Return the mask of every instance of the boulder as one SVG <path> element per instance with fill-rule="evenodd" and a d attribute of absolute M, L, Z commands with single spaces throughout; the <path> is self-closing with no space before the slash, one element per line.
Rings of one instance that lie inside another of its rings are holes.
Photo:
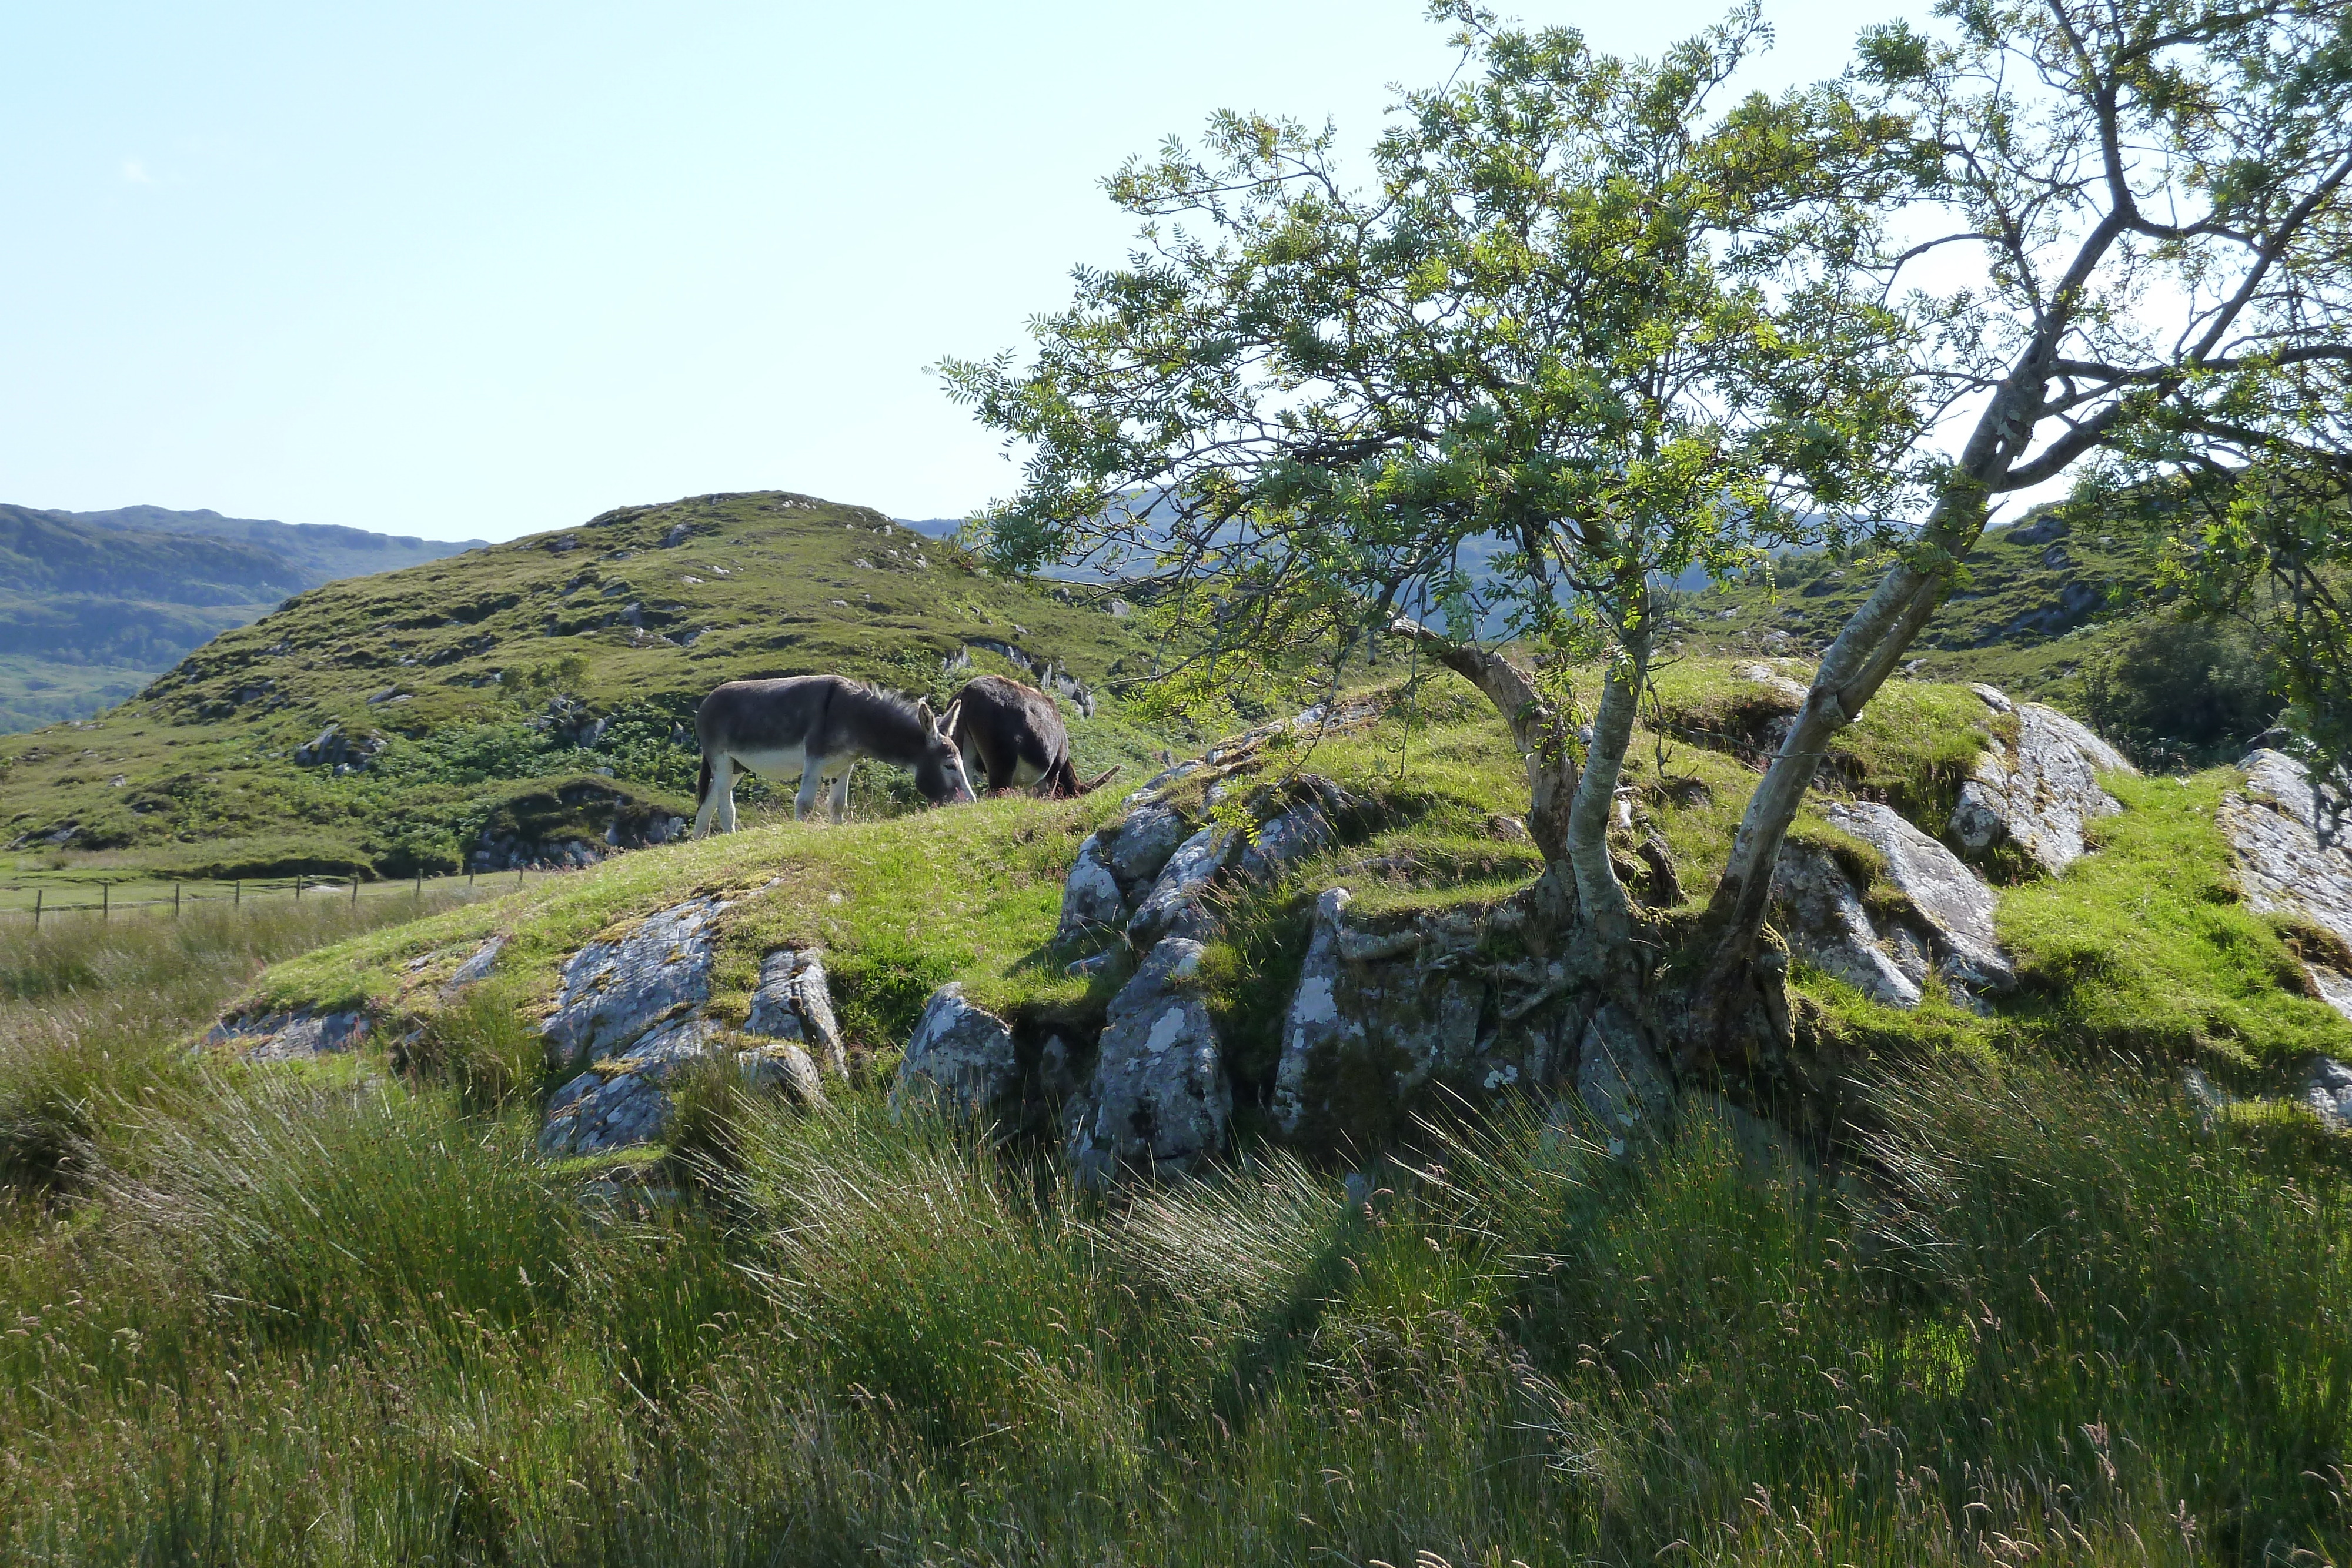
<path fill-rule="evenodd" d="M 1084 841 L 1066 881 L 1056 936 L 1065 937 L 1089 927 L 1123 927 L 1131 915 L 1122 889 L 1107 860 L 1101 834 L 1095 834 Z"/>
<path fill-rule="evenodd" d="M 847 1064 L 843 1040 L 830 999 L 829 988 L 819 948 L 785 949 L 768 954 L 762 960 L 759 984 L 751 999 L 744 1032 L 769 1039 L 799 1042 L 818 1068 L 837 1077 L 846 1077 Z"/>
<path fill-rule="evenodd" d="M 756 1093 L 778 1093 L 803 1109 L 820 1109 L 827 1104 L 817 1063 L 803 1046 L 790 1040 L 745 1048 L 735 1058 L 745 1088 Z"/>
<path fill-rule="evenodd" d="M 1994 894 L 1958 858 L 1882 804 L 1833 805 L 1825 814 L 1831 825 L 1870 846 L 1883 859 L 1887 882 L 1901 902 L 1896 910 L 1874 909 L 1853 876 L 1825 848 L 1792 841 L 1782 852 L 1773 885 L 1791 953 L 1884 1004 L 1908 1009 L 1919 1005 L 1929 973 L 1940 972 L 1956 996 L 1968 1001 L 2013 984 L 2015 972 L 2000 948 L 1993 929 Z"/>
<path fill-rule="evenodd" d="M 551 1066 L 560 1070 L 618 1054 L 656 1025 L 708 1000 L 715 937 L 711 920 L 728 905 L 715 897 L 704 897 L 658 912 L 616 940 L 591 942 L 565 964 L 554 1009 L 541 1025 Z"/>
<path fill-rule="evenodd" d="M 1507 935 L 1508 912 L 1450 911 L 1394 930 L 1365 929 L 1352 923 L 1348 891 L 1332 888 L 1319 896 L 1307 953 L 1285 1022 L 1272 1107 L 1276 1126 L 1287 1137 L 1312 1147 L 1378 1147 L 1403 1132 L 1424 1102 L 1441 1089 L 1465 1101 L 1550 1086 L 1574 1069 L 1580 1022 L 1569 1000 L 1566 972 L 1557 961 L 1497 962 L 1482 954 L 1488 937 Z"/>
<path fill-rule="evenodd" d="M 1125 1168 L 1168 1174 L 1187 1173 L 1223 1149 L 1233 1101 L 1221 1051 L 1209 1014 L 1192 986 L 1203 948 L 1196 942 L 1171 936 L 1157 943 L 1111 1004 L 1091 1084 L 1074 1107 L 1067 1144 L 1071 1163 L 1082 1178 L 1099 1185 Z"/>
<path fill-rule="evenodd" d="M 1261 883 L 1276 881 L 1297 862 L 1339 844 L 1340 835 L 1336 821 L 1357 808 L 1357 803 L 1330 780 L 1309 776 L 1294 781 L 1289 792 L 1297 798 L 1285 804 L 1278 795 L 1258 804 L 1263 818 L 1253 838 L 1244 846 L 1234 866 L 1239 876 Z"/>
<path fill-rule="evenodd" d="M 961 983 L 950 983 L 933 993 L 905 1051 L 889 1102 L 895 1114 L 911 1103 L 928 1102 L 990 1126 L 1017 1126 L 1024 1119 L 1022 1072 L 1014 1040 L 1007 1021 L 967 1001 Z"/>
<path fill-rule="evenodd" d="M 2330 1058 L 2322 1057 L 2315 1059 L 2306 1071 L 2303 1088 L 2304 1101 L 2329 1131 L 2338 1133 L 2352 1130 L 2352 1066 Z"/>
<path fill-rule="evenodd" d="M 319 1014 L 306 1009 L 271 1013 L 247 1019 L 221 1021 L 205 1035 L 205 1047 L 227 1047 L 247 1060 L 257 1061 L 298 1061 L 346 1051 L 359 1044 L 369 1031 L 369 1019 L 362 1010 L 353 1009 Z"/>
<path fill-rule="evenodd" d="M 1139 951 L 1149 950 L 1164 938 L 1178 937 L 1197 940 L 1211 935 L 1213 923 L 1201 900 L 1225 862 L 1233 835 L 1212 826 L 1199 830 L 1173 852 L 1139 904 L 1127 928 L 1129 942 Z"/>
<path fill-rule="evenodd" d="M 1101 832 L 1103 860 L 1124 894 L 1130 898 L 1150 888 L 1178 848 L 1193 833 L 1193 824 L 1171 805 L 1157 801 L 1144 804 Z"/>
<path fill-rule="evenodd" d="M 608 1058 L 580 1072 L 551 1097 L 537 1146 L 549 1155 L 593 1153 L 658 1139 L 676 1112 L 667 1087 L 687 1067 L 713 1054 L 719 1026 L 704 1019 L 686 1019 L 652 1032 L 618 1058 Z"/>
<path fill-rule="evenodd" d="M 443 988 L 444 996 L 451 995 L 488 977 L 507 941 L 503 936 L 494 936 L 486 941 L 454 971 Z"/>
<path fill-rule="evenodd" d="M 2014 843 L 2045 873 L 2056 873 L 2084 852 L 2086 822 L 2119 812 L 2122 807 L 2097 784 L 2100 772 L 2136 772 L 2125 758 L 2079 722 L 2041 704 L 2013 702 L 1992 686 L 1979 685 L 1970 688 L 1993 714 L 2013 716 L 2018 732 L 2013 741 L 1996 733 L 1990 745 L 1978 755 L 1949 822 L 1949 831 L 1964 847 L 1980 852 L 2003 842 Z"/>
<path fill-rule="evenodd" d="M 2339 944 L 2338 953 L 2352 952 L 2352 853 L 2343 846 L 2323 847 L 2318 838 L 2308 770 L 2303 763 L 2276 750 L 2263 748 L 2252 752 L 2242 764 L 2248 776 L 2244 791 L 2226 794 L 2216 819 L 2231 848 L 2238 879 L 2250 908 L 2295 919 L 2327 933 Z M 2318 994 L 2347 1018 L 2352 1018 L 2352 976 L 2324 956 L 2306 963 Z"/>

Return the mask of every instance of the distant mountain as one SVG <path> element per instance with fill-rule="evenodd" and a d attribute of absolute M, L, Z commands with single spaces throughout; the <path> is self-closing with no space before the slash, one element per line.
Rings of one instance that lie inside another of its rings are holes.
<path fill-rule="evenodd" d="M 479 544 L 383 535 L 338 526 L 298 525 L 142 506 L 102 512 L 77 513 L 0 504 L 0 734 L 92 714 L 139 691 L 152 677 L 219 632 L 256 621 L 289 596 L 331 580 L 399 569 L 454 554 Z"/>
<path fill-rule="evenodd" d="M 110 530 L 190 535 L 250 545 L 292 566 L 303 576 L 303 587 L 412 566 L 483 546 L 484 540 L 446 541 L 383 534 L 336 525 L 289 524 L 274 520 L 227 517 L 211 510 L 179 511 L 151 506 L 136 506 L 107 511 L 41 513 L 44 517 Z"/>

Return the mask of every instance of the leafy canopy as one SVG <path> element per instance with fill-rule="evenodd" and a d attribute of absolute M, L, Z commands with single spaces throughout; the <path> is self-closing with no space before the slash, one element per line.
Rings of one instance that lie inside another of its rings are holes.
<path fill-rule="evenodd" d="M 1107 182 L 1113 199 L 1143 220 L 1140 246 L 1124 268 L 1077 270 L 1075 301 L 1034 322 L 1035 362 L 945 361 L 950 392 L 1029 453 L 1024 487 L 982 519 L 995 561 L 1013 571 L 1081 559 L 1163 573 L 1162 614 L 1207 635 L 1162 697 L 1181 701 L 1279 676 L 1305 649 L 1337 656 L 1403 611 L 1441 621 L 1450 637 L 1524 636 L 1540 647 L 1647 643 L 1651 575 L 1741 567 L 1775 543 L 1863 524 L 1887 512 L 1917 428 L 1899 361 L 1901 321 L 1841 259 L 1869 238 L 1890 123 L 1861 117 L 1833 88 L 1716 104 L 1738 64 L 1769 40 L 1753 5 L 1651 61 L 1597 55 L 1570 29 L 1521 31 L 1460 2 L 1432 6 L 1455 26 L 1462 66 L 1444 86 L 1408 93 L 1370 157 L 1377 181 L 1360 192 L 1342 176 L 1333 130 L 1230 111 L 1213 118 L 1202 155 L 1175 141 Z"/>

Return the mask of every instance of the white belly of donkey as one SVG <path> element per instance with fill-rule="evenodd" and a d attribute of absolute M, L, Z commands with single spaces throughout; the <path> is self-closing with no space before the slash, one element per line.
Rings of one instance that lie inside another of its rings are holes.
<path fill-rule="evenodd" d="M 728 754 L 737 767 L 784 783 L 797 782 L 804 773 L 806 760 L 803 747 L 748 750 L 730 748 Z M 855 759 L 850 758 L 824 759 L 819 778 L 828 779 L 837 777 L 850 767 Z"/>

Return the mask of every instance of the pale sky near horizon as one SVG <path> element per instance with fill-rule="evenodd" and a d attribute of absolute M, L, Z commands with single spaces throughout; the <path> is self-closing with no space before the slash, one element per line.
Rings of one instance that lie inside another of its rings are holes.
<path fill-rule="evenodd" d="M 0 502 L 86 511 L 142 503 L 439 538 L 501 538 L 575 523 L 609 507 L 713 491 L 789 488 L 913 517 L 961 515 L 1017 482 L 999 447 L 924 370 L 940 357 L 1025 349 L 1027 317 L 1065 302 L 1073 265 L 1118 263 L 1132 228 L 1097 185 L 1118 163 L 1225 106 L 1338 122 L 1343 147 L 1368 146 L 1398 83 L 1440 80 L 1453 57 L 1417 0 L 1192 0 L 1180 9 L 1024 0 L 1000 6 L 496 0 L 380 5 L 0 2 Z M 1836 74 L 1859 26 L 1924 6 L 1843 0 L 1767 0 L 1780 44 L 1747 78 L 1767 89 Z M 1496 8 L 1531 23 L 1579 26 L 1602 48 L 1648 54 L 1721 16 L 1717 0 L 1525 0 Z"/>

